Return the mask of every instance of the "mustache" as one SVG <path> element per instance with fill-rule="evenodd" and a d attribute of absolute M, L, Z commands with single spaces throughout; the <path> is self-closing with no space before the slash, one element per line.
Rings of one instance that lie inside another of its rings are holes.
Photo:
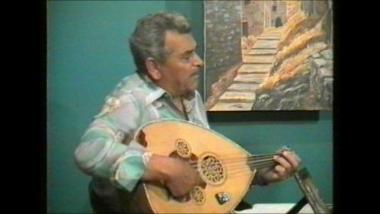
<path fill-rule="evenodd" d="M 199 78 L 201 76 L 199 72 L 196 72 L 192 74 L 191 77 L 195 77 Z"/>
<path fill-rule="evenodd" d="M 196 81 L 199 81 L 200 79 L 200 75 L 198 74 L 194 74 L 193 76 L 192 74 L 190 78 Z"/>

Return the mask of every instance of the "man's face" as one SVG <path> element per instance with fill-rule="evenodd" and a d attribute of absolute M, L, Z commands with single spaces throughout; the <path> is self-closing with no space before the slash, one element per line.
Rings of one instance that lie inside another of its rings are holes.
<path fill-rule="evenodd" d="M 165 62 L 159 65 L 162 76 L 160 80 L 160 85 L 169 92 L 172 96 L 179 96 L 186 95 L 193 92 L 197 89 L 200 75 L 200 69 L 203 65 L 203 62 L 195 52 L 196 47 L 196 43 L 191 34 L 181 34 L 171 31 L 167 31 L 165 37 L 165 50 L 169 53 Z"/>

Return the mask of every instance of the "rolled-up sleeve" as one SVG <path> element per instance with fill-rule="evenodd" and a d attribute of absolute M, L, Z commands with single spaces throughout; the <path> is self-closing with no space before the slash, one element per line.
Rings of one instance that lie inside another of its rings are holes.
<path fill-rule="evenodd" d="M 91 124 L 82 137 L 80 142 L 75 151 L 75 160 L 79 168 L 84 172 L 92 176 L 96 176 L 110 179 L 116 186 L 132 191 L 143 174 L 146 168 L 143 161 L 144 148 L 132 139 L 132 137 L 140 122 L 141 114 L 138 104 L 132 95 L 128 94 L 117 98 L 113 97 L 108 99 L 102 111 Z"/>

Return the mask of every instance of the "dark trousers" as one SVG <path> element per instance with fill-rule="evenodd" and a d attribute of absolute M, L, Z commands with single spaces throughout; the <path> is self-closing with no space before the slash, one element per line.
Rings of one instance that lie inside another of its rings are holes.
<path fill-rule="evenodd" d="M 90 181 L 89 188 L 89 193 L 91 206 L 95 214 L 125 214 L 126 212 L 122 210 L 119 201 L 118 195 L 115 191 L 113 194 L 108 194 L 103 196 L 99 196 L 94 190 L 92 185 L 95 185 L 91 182 Z"/>
<path fill-rule="evenodd" d="M 89 185 L 89 191 L 90 201 L 94 214 L 125 214 L 130 213 L 121 207 L 122 202 L 116 189 L 108 192 L 107 194 L 102 194 L 102 196 L 99 196 L 94 190 L 93 185 L 94 185 L 92 180 Z M 237 207 L 234 209 L 238 211 L 252 208 L 252 205 L 244 201 L 241 201 Z"/>

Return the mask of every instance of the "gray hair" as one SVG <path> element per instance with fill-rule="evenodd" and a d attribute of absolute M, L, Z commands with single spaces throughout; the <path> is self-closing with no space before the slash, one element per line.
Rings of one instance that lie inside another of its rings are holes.
<path fill-rule="evenodd" d="M 146 72 L 145 61 L 147 58 L 151 57 L 155 60 L 160 63 L 164 63 L 166 60 L 169 53 L 166 52 L 164 48 L 165 44 L 165 35 L 166 31 L 171 31 L 183 34 L 190 33 L 191 30 L 189 22 L 187 21 L 185 17 L 177 13 L 161 12 L 154 14 L 150 14 L 138 20 L 135 30 L 129 39 L 129 43 L 136 67 L 137 67 L 137 72 L 141 74 Z"/>

